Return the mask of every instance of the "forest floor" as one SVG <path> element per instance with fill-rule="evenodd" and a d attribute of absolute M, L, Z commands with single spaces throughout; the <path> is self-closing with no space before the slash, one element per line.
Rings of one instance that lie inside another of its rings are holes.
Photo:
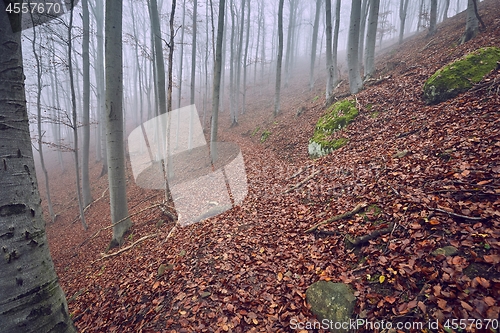
<path fill-rule="evenodd" d="M 58 219 L 47 227 L 52 256 L 74 320 L 80 332 L 293 332 L 292 323 L 315 321 L 304 296 L 308 286 L 319 280 L 349 283 L 357 296 L 356 317 L 374 321 L 425 322 L 439 320 L 440 332 L 448 319 L 499 318 L 500 301 L 500 68 L 494 71 L 472 90 L 439 105 L 426 106 L 421 99 L 423 82 L 438 68 L 480 47 L 497 45 L 500 38 L 500 9 L 494 0 L 481 1 L 480 12 L 488 29 L 465 45 L 456 45 L 466 21 L 463 13 L 439 25 L 437 34 L 431 38 L 419 33 L 377 59 L 377 77 L 387 77 L 382 82 L 368 86 L 354 97 L 361 112 L 353 123 L 336 135 L 347 137 L 350 143 L 321 159 L 309 160 L 306 147 L 317 120 L 325 111 L 324 80 L 318 80 L 312 93 L 296 73 L 283 95 L 281 115 L 272 119 L 273 94 L 257 87 L 249 87 L 248 105 L 237 126 L 229 128 L 228 113 L 221 114 L 221 140 L 238 144 L 243 152 L 249 187 L 247 197 L 241 205 L 220 215 L 186 227 L 178 227 L 169 235 L 174 225 L 156 204 L 163 202 L 163 192 L 138 188 L 129 169 L 128 176 L 129 211 L 135 224 L 123 247 L 128 246 L 145 236 L 152 236 L 118 255 L 103 259 L 102 254 L 111 238 L 110 218 L 106 176 L 98 178 L 101 168 L 98 163 L 92 165 L 91 173 L 94 201 L 86 213 L 89 229 L 85 232 L 79 223 L 72 169 L 52 173 L 52 192 Z M 365 213 L 324 225 L 319 233 L 304 233 L 308 228 L 330 217 L 350 211 L 361 202 L 369 205 Z M 355 238 L 389 226 L 389 231 L 355 248 L 347 248 L 346 238 Z M 458 251 L 450 256 L 432 254 L 436 249 L 452 245 Z M 285 193 L 290 187 L 308 179 L 303 185 Z M 345 93 L 348 85 L 344 82 L 337 94 Z M 270 134 L 263 143 L 260 139 L 265 130 Z M 300 106 L 305 108 L 303 115 L 295 116 Z"/>

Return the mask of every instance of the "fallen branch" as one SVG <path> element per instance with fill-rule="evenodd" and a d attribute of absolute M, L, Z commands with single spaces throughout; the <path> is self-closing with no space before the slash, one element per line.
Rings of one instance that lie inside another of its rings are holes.
<path fill-rule="evenodd" d="M 291 176 L 286 180 L 290 180 L 300 175 L 307 170 L 307 169 L 311 167 L 313 165 L 309 165 L 305 166 Z"/>
<path fill-rule="evenodd" d="M 101 228 L 95 232 L 92 236 L 83 241 L 79 246 L 80 247 L 81 247 L 86 243 L 99 235 L 100 232 L 111 228 L 117 224 L 122 222 L 128 219 L 145 211 L 156 207 L 160 207 L 164 213 L 166 213 L 166 209 L 163 207 L 173 208 L 169 206 L 167 206 L 163 203 L 158 203 L 151 206 L 145 208 L 137 212 L 130 214 L 126 217 L 108 226 Z M 170 217 L 173 215 L 171 214 L 165 214 Z M 175 218 L 171 220 L 175 221 Z"/>
<path fill-rule="evenodd" d="M 359 246 L 365 243 L 382 235 L 392 232 L 394 225 L 394 223 L 390 223 L 388 227 L 382 229 L 376 230 L 371 233 L 367 235 L 357 237 L 353 239 L 350 238 L 352 237 L 346 237 L 346 238 L 351 244 L 355 246 Z"/>
<path fill-rule="evenodd" d="M 458 214 L 441 209 L 437 208 L 430 208 L 428 207 L 429 210 L 444 213 L 454 217 L 461 218 L 466 220 L 479 221 L 485 220 L 485 218 L 481 217 L 474 217 Z"/>
<path fill-rule="evenodd" d="M 353 210 L 333 217 L 323 221 L 317 224 L 305 231 L 305 233 L 310 233 L 316 231 L 318 227 L 335 221 L 347 218 L 357 213 L 361 210 L 367 206 L 367 203 L 359 203 Z"/>
<path fill-rule="evenodd" d="M 90 208 L 92 204 L 94 204 L 100 200 L 104 198 L 105 195 L 109 188 L 108 186 L 103 192 L 100 198 L 97 199 L 93 201 L 88 205 L 85 207 L 84 212 L 85 214 L 86 212 L 89 208 Z"/>
<path fill-rule="evenodd" d="M 311 179 L 315 177 L 315 176 L 321 172 L 321 170 L 318 170 L 314 172 L 314 173 L 307 177 L 302 181 L 293 186 L 287 190 L 282 193 L 285 194 L 290 192 L 301 187 L 302 186 Z"/>
<path fill-rule="evenodd" d="M 139 239 L 130 245 L 121 249 L 116 252 L 110 254 L 106 254 L 102 253 L 101 256 L 101 258 L 95 261 L 98 261 L 112 257 L 116 256 L 132 248 L 141 242 L 147 239 L 154 237 L 158 235 L 159 234 L 155 233 L 143 237 Z"/>

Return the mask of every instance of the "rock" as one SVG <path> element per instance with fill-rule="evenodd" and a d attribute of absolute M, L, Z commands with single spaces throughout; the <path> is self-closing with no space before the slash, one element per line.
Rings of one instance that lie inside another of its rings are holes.
<path fill-rule="evenodd" d="M 448 256 L 452 256 L 458 253 L 458 249 L 452 246 L 444 246 L 446 247 L 436 249 L 436 250 L 431 253 L 435 256 L 440 255 Z"/>
<path fill-rule="evenodd" d="M 348 285 L 341 283 L 335 283 L 327 281 L 318 281 L 310 286 L 306 292 L 306 297 L 307 301 L 311 306 L 311 310 L 316 316 L 320 322 L 326 321 L 331 324 L 330 329 L 331 332 L 348 332 L 348 329 L 334 329 L 334 324 L 349 323 L 352 319 L 354 307 L 356 302 L 356 298 Z"/>
<path fill-rule="evenodd" d="M 500 61 L 500 48 L 494 47 L 485 47 L 477 50 L 460 59 L 449 64 L 436 71 L 425 83 L 423 87 L 423 95 L 424 99 L 427 104 L 436 104 L 454 97 L 463 92 L 467 91 L 475 84 L 481 81 L 483 77 L 498 66 L 497 62 Z"/>
<path fill-rule="evenodd" d="M 348 139 L 343 137 L 336 139 L 332 139 L 331 135 L 335 132 L 345 127 L 353 121 L 359 115 L 354 101 L 342 100 L 329 107 L 326 114 L 318 119 L 313 136 L 309 141 L 308 151 L 311 158 L 315 158 L 323 156 L 333 151 L 342 147 L 348 143 Z"/>

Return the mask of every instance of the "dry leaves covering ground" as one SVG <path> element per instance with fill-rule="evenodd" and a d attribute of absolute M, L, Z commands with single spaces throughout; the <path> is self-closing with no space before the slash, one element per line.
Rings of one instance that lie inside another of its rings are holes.
<path fill-rule="evenodd" d="M 432 39 L 417 35 L 384 55 L 378 63 L 378 76 L 391 77 L 360 92 L 355 98 L 361 111 L 355 122 L 337 135 L 349 138 L 349 144 L 330 155 L 314 161 L 307 159 L 307 143 L 317 119 L 324 110 L 323 86 L 323 81 L 318 81 L 313 92 L 296 76 L 284 96 L 282 115 L 271 119 L 273 97 L 258 87 L 249 87 L 250 102 L 246 113 L 240 116 L 240 125 L 229 129 L 226 113 L 222 115 L 222 140 L 239 143 L 244 155 L 249 185 L 249 194 L 241 206 L 210 219 L 187 227 L 178 228 L 166 239 L 174 224 L 158 207 L 144 210 L 133 217 L 135 223 L 124 247 L 146 235 L 157 234 L 115 257 L 99 260 L 111 236 L 110 230 L 97 231 L 110 224 L 106 177 L 98 178 L 100 164 L 92 166 L 93 196 L 98 200 L 87 211 L 88 232 L 84 232 L 75 220 L 77 210 L 70 169 L 52 180 L 57 212 L 62 215 L 48 229 L 51 250 L 75 323 L 81 332 L 289 332 L 291 323 L 315 320 L 305 300 L 306 288 L 319 279 L 350 283 L 357 297 L 356 316 L 376 321 L 406 322 L 436 320 L 443 326 L 447 319 L 499 318 L 500 307 L 500 70 L 496 70 L 474 89 L 450 101 L 434 106 L 425 106 L 421 100 L 421 87 L 425 79 L 444 64 L 480 46 L 498 45 L 500 34 L 500 12 L 494 0 L 481 3 L 481 13 L 488 29 L 473 41 L 461 46 L 454 44 L 463 29 L 464 15 L 449 19 Z M 162 201 L 162 192 L 137 188 L 129 171 L 128 190 L 130 213 L 135 213 Z M 324 219 L 352 210 L 359 202 L 370 205 L 364 213 L 320 227 L 321 232 L 306 234 L 305 230 Z M 348 247 L 345 239 L 364 235 L 392 226 L 389 232 L 353 249 Z M 431 254 L 435 249 L 451 245 L 459 251 L 451 256 Z M 296 189 L 283 193 L 316 172 L 315 176 Z M 263 144 L 259 137 L 265 129 L 271 133 Z M 305 107 L 305 113 L 297 118 L 295 114 L 300 105 Z"/>

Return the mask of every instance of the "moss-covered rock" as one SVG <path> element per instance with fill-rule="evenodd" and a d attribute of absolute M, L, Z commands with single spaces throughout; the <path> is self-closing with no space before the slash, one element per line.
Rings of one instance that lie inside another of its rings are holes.
<path fill-rule="evenodd" d="M 467 55 L 462 58 L 443 67 L 434 73 L 425 83 L 423 87 L 424 99 L 427 104 L 436 104 L 454 97 L 461 93 L 466 91 L 471 88 L 474 84 L 480 82 L 484 76 L 497 67 L 497 62 L 500 61 L 500 48 L 494 47 L 485 47 L 477 50 Z"/>
<path fill-rule="evenodd" d="M 343 128 L 353 121 L 358 114 L 354 101 L 344 100 L 331 105 L 326 114 L 321 117 L 317 122 L 313 136 L 309 141 L 309 145 L 308 150 L 310 157 L 315 158 L 323 156 L 347 144 L 348 140 L 347 138 L 332 139 L 331 134 Z"/>
<path fill-rule="evenodd" d="M 311 310 L 322 323 L 332 323 L 329 328 L 331 332 L 349 332 L 349 326 L 342 326 L 342 323 L 350 323 L 352 319 L 354 309 L 356 302 L 356 298 L 348 285 L 341 283 L 336 283 L 324 281 L 318 281 L 310 286 L 306 292 L 306 297 L 307 301 L 311 306 Z"/>

